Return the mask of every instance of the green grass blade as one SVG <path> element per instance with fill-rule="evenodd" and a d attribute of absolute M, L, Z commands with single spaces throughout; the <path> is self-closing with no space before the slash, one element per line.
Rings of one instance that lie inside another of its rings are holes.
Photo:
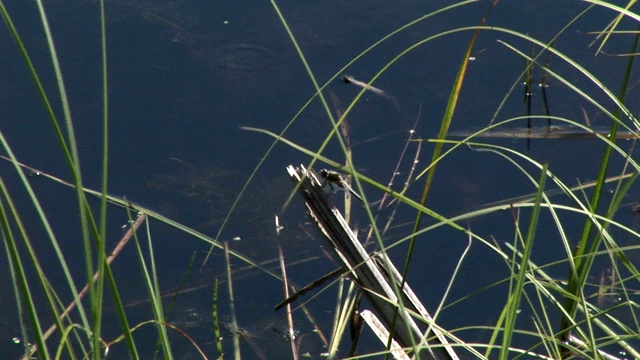
<path fill-rule="evenodd" d="M 79 181 L 79 173 L 77 169 L 77 150 L 73 156 L 73 150 L 69 150 L 70 146 L 65 139 L 45 90 L 21 38 L 18 33 L 4 4 L 0 0 L 0 9 L 6 25 L 16 44 L 27 66 L 28 72 L 32 77 L 47 112 L 67 164 L 76 183 Z M 86 328 L 89 324 L 82 305 L 77 296 L 77 291 L 58 246 L 57 241 L 47 221 L 43 211 L 24 175 L 19 171 L 20 176 L 40 216 L 57 255 L 75 299 L 78 303 L 79 313 Z M 58 62 L 42 3 L 38 2 L 39 12 L 52 57 L 52 61 L 61 94 L 61 100 L 64 112 L 67 117 L 67 126 L 71 125 L 70 114 Z M 83 198 L 83 194 L 77 193 L 81 211 L 83 237 L 86 248 L 89 243 L 86 215 L 87 209 Z M 15 156 L 8 150 L 8 146 L 3 137 L 3 145 L 16 166 Z M 93 340 L 93 346 L 99 346 L 99 331 L 91 333 L 96 335 Z M 68 138 L 74 141 L 72 127 Z M 93 272 L 89 270 L 87 279 L 91 278 Z M 91 262 L 91 256 L 87 256 L 87 261 Z M 87 269 L 94 268 L 88 265 Z"/>
<path fill-rule="evenodd" d="M 108 280 L 112 287 L 111 291 L 112 297 L 117 305 L 121 302 L 112 274 L 106 259 L 107 217 L 108 201 L 107 203 L 109 173 L 108 169 L 109 161 L 109 117 L 107 57 L 106 30 L 105 0 L 99 0 L 100 14 L 100 37 L 102 65 L 102 106 L 103 110 L 102 119 L 102 142 L 103 146 L 102 151 L 102 180 L 99 219 L 99 234 L 96 238 L 96 258 L 98 278 L 96 282 L 95 298 L 91 301 L 95 303 L 93 314 L 94 328 L 102 329 L 103 304 L 105 275 L 109 277 Z M 119 319 L 125 332 L 126 342 L 129 348 L 130 354 L 137 354 L 133 341 L 124 313 L 119 314 Z M 100 331 L 94 337 L 94 348 L 98 345 L 100 336 Z M 80 192 L 80 201 L 86 201 L 84 192 Z M 82 186 L 81 181 L 77 185 Z"/>
<path fill-rule="evenodd" d="M 17 296 L 16 300 L 22 304 L 27 311 L 28 317 L 30 321 L 31 329 L 37 345 L 39 356 L 45 359 L 49 359 L 49 353 L 45 343 L 44 335 L 36 308 L 34 297 L 30 288 L 23 262 L 20 257 L 16 239 L 12 233 L 9 221 L 9 213 L 5 210 L 4 200 L 0 200 L 0 225 L 2 229 L 2 235 L 4 244 L 7 249 L 8 261 L 14 274 L 13 284 Z M 0 177 L 0 189 L 3 198 L 8 199 L 8 193 L 3 180 Z M 29 343 L 29 338 L 24 335 L 25 346 Z M 27 348 L 27 353 L 31 350 Z M 21 315 L 21 324 L 23 320 Z"/>
<path fill-rule="evenodd" d="M 593 224 L 588 218 L 585 222 L 581 238 L 577 246 L 577 250 L 575 254 L 575 273 L 573 268 L 569 274 L 570 278 L 568 289 L 568 293 L 578 296 L 589 274 L 594 258 L 590 256 L 584 256 L 598 249 L 602 238 L 599 233 L 593 233 Z M 612 147 L 606 147 L 602 156 L 597 182 L 592 197 L 590 205 L 594 212 L 599 207 L 602 191 L 607 173 L 612 152 Z M 635 57 L 629 57 L 625 74 L 623 80 L 619 97 L 619 102 L 624 103 L 627 92 Z M 567 313 L 571 315 L 575 314 L 577 303 L 573 298 L 567 297 L 565 303 L 565 309 Z M 563 331 L 561 334 L 561 340 L 566 340 L 570 332 L 564 330 L 569 328 L 569 321 L 565 316 L 561 321 L 560 326 Z M 615 140 L 615 136 L 618 126 L 618 122 L 614 121 L 611 126 L 610 138 Z M 631 52 L 635 54 L 640 36 L 636 36 L 636 41 L 633 43 Z M 623 112 L 620 106 L 615 112 L 615 117 L 620 120 Z M 593 240 L 589 244 L 589 239 L 593 236 Z"/>
<path fill-rule="evenodd" d="M 157 272 L 155 265 L 155 256 L 153 251 L 151 231 L 148 220 L 146 223 L 146 241 L 148 248 L 148 254 L 142 249 L 141 242 L 136 231 L 133 233 L 140 265 L 149 297 L 149 299 L 156 323 L 156 327 L 158 332 L 158 341 L 161 345 L 163 354 L 163 358 L 169 360 L 173 359 L 173 354 L 171 350 L 166 327 L 166 321 L 162 304 L 162 300 L 161 291 L 158 283 Z M 148 256 L 149 260 L 146 259 Z"/>
<path fill-rule="evenodd" d="M 110 265 L 106 264 L 104 265 L 106 282 L 108 282 L 115 308 L 115 312 L 122 328 L 123 334 L 129 353 L 130 359 L 138 359 L 140 358 L 133 336 L 126 314 L 125 308 L 119 293 L 116 280 L 112 272 Z"/>
<path fill-rule="evenodd" d="M 501 346 L 500 359 L 508 359 L 510 355 L 510 350 L 512 338 L 516 324 L 516 320 L 520 306 L 520 302 L 524 292 L 525 278 L 529 268 L 529 262 L 531 257 L 536 230 L 538 226 L 540 207 L 544 192 L 547 175 L 547 164 L 544 164 L 538 184 L 538 189 L 530 220 L 526 238 L 523 244 L 524 250 L 522 254 L 521 260 L 517 268 L 518 273 L 515 276 L 513 287 L 510 292 L 506 307 L 503 338 Z"/>
<path fill-rule="evenodd" d="M 223 353 L 222 338 L 219 318 L 218 309 L 218 281 L 219 280 L 215 279 L 213 289 L 213 304 L 212 308 L 213 326 L 214 333 L 215 337 L 216 349 L 218 353 L 217 360 L 223 360 Z"/>
<path fill-rule="evenodd" d="M 93 247 L 91 241 L 89 226 L 91 214 L 82 191 L 82 177 L 80 167 L 80 161 L 72 118 L 65 85 L 55 45 L 42 0 L 37 0 L 38 10 L 46 39 L 57 84 L 67 133 L 67 143 L 69 147 L 71 158 L 70 171 L 76 185 L 76 192 L 80 217 L 80 224 L 85 252 L 85 259 L 87 278 L 89 285 L 89 295 L 91 307 L 92 323 L 92 342 L 94 350 L 93 355 L 94 359 L 99 360 L 101 323 L 101 314 L 103 271 L 96 285 L 90 281 L 96 271 L 93 262 Z M 98 238 L 97 254 L 104 253 L 104 243 Z"/>

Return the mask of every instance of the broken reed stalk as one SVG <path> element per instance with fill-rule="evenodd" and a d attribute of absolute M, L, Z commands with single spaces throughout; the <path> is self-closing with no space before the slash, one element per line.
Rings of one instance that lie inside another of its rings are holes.
<path fill-rule="evenodd" d="M 289 164 L 287 170 L 299 193 L 304 197 L 309 216 L 342 263 L 347 271 L 351 273 L 355 282 L 364 292 L 381 321 L 401 347 L 409 349 L 416 349 L 421 359 L 459 359 L 442 332 L 433 323 L 432 319 L 422 304 L 409 287 L 401 278 L 399 273 L 384 253 L 369 255 L 351 230 L 338 209 L 333 205 L 315 172 L 306 170 L 302 164 L 298 169 Z M 418 315 L 430 326 L 432 333 L 425 333 L 411 316 L 411 312 Z M 394 290 L 404 284 L 399 292 L 400 300 Z M 400 316 L 394 320 L 399 307 L 404 310 L 399 312 Z"/>

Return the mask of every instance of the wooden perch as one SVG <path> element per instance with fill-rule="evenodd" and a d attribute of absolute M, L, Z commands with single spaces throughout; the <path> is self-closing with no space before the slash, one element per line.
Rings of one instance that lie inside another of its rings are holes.
<path fill-rule="evenodd" d="M 402 283 L 401 275 L 384 253 L 369 255 L 359 241 L 344 219 L 339 210 L 334 206 L 315 172 L 306 170 L 302 164 L 298 169 L 289 164 L 287 170 L 299 193 L 304 197 L 309 216 L 342 263 L 347 271 L 351 272 L 355 281 L 363 290 L 381 322 L 387 330 L 391 329 L 392 338 L 405 349 L 411 349 L 414 343 L 420 348 L 419 359 L 458 359 L 453 349 L 421 303 L 406 283 L 400 296 L 404 312 L 398 304 L 398 298 L 394 289 L 399 287 Z M 415 314 L 421 318 L 417 323 L 411 314 Z M 428 326 L 430 333 L 425 333 Z"/>

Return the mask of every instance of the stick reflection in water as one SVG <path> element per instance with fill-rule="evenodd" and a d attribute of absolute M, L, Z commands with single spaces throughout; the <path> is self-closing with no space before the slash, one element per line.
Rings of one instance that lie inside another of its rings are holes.
<path fill-rule="evenodd" d="M 476 135 L 475 137 L 490 138 L 511 138 L 534 139 L 550 139 L 573 138 L 595 138 L 599 135 L 608 138 L 610 132 L 606 129 L 593 129 L 592 133 L 576 127 L 571 127 L 551 126 L 543 128 L 520 128 L 501 130 L 494 130 L 486 131 Z M 640 133 L 632 132 L 617 132 L 615 139 L 633 139 L 640 138 Z M 460 132 L 450 132 L 448 135 L 458 137 L 465 137 L 473 135 L 476 131 L 462 131 Z"/>
<path fill-rule="evenodd" d="M 225 327 L 235 336 L 237 336 L 241 339 L 247 342 L 256 355 L 260 360 L 266 360 L 267 358 L 263 351 L 260 348 L 254 339 L 254 335 L 248 331 L 244 329 L 239 327 L 235 327 L 229 323 L 224 323 Z"/>

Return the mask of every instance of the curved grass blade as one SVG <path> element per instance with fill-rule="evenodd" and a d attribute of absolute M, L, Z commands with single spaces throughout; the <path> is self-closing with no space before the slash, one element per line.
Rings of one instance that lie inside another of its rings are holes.
<path fill-rule="evenodd" d="M 602 238 L 599 228 L 597 233 L 593 233 L 593 238 L 589 245 L 589 239 L 592 235 L 593 222 L 586 220 L 584 226 L 582 236 L 579 242 L 575 256 L 576 267 L 575 272 L 570 271 L 570 279 L 568 287 L 568 293 L 578 296 L 585 283 L 593 263 L 593 257 L 589 256 L 581 257 L 599 249 Z M 598 181 L 592 194 L 591 207 L 595 211 L 599 207 L 603 187 L 609 165 L 610 158 L 613 151 L 611 147 L 606 147 L 603 153 L 598 177 Z M 619 103 L 624 103 L 634 63 L 634 57 L 630 57 L 622 83 L 619 98 Z M 565 304 L 566 311 L 571 315 L 575 314 L 577 303 L 572 297 L 566 297 Z M 569 320 L 564 316 L 560 326 L 563 331 L 560 335 L 560 341 L 566 341 L 570 332 L 564 330 L 569 328 Z M 614 139 L 618 126 L 618 122 L 613 121 L 610 136 Z M 632 47 L 632 53 L 636 52 L 640 36 L 637 35 Z M 622 108 L 618 108 L 615 113 L 615 117 L 620 119 L 622 115 Z"/>

